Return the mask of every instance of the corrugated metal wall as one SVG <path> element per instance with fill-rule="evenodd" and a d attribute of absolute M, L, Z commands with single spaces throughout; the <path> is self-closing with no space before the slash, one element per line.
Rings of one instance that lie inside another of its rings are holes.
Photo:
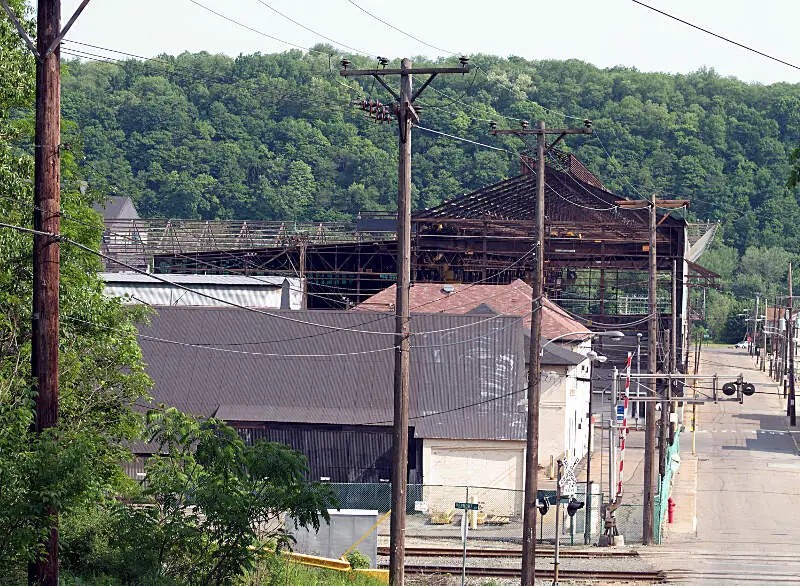
<path fill-rule="evenodd" d="M 375 428 L 327 425 L 323 426 L 295 424 L 270 424 L 262 426 L 254 426 L 232 423 L 246 442 L 251 443 L 263 439 L 285 444 L 305 455 L 309 464 L 309 478 L 313 480 L 327 479 L 335 483 L 375 483 L 389 480 L 391 468 L 391 428 Z"/>

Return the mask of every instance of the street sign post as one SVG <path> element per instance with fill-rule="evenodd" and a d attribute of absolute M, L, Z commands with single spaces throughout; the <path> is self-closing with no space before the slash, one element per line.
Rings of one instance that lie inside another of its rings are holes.
<path fill-rule="evenodd" d="M 468 512 L 473 510 L 477 511 L 479 507 L 478 503 L 464 502 L 456 502 L 454 505 L 456 509 L 460 509 L 464 511 L 462 518 L 462 535 L 463 545 L 462 568 L 462 586 L 465 584 L 466 570 L 467 542 L 467 538 L 469 526 L 468 518 Z"/>

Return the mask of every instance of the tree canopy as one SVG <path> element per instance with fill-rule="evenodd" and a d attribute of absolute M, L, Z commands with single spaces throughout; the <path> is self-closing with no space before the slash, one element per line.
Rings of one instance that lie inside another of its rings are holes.
<path fill-rule="evenodd" d="M 334 50 L 320 45 L 317 53 L 254 54 L 231 58 L 203 53 L 110 63 L 71 63 L 64 79 L 64 113 L 77 124 L 90 181 L 132 197 L 144 214 L 176 217 L 266 219 L 345 219 L 365 209 L 393 209 L 396 189 L 396 125 L 377 124 L 349 102 L 364 98 L 390 98 L 373 80 L 342 79 L 326 54 Z M 439 76 L 421 97 L 422 126 L 512 151 L 499 151 L 418 130 L 414 131 L 413 195 L 415 208 L 427 207 L 519 172 L 516 153 L 528 147 L 515 138 L 488 136 L 488 121 L 514 127 L 523 119 L 544 118 L 550 125 L 581 124 L 584 117 L 593 120 L 596 136 L 569 140 L 566 145 L 613 190 L 633 198 L 654 191 L 691 199 L 691 216 L 727 222 L 726 242 L 743 253 L 748 246 L 777 246 L 800 252 L 800 212 L 794 187 L 788 187 L 794 149 L 800 142 L 800 85 L 757 85 L 721 77 L 710 69 L 683 75 L 644 73 L 624 67 L 601 69 L 580 61 L 542 61 L 474 55 L 471 74 Z M 354 57 L 354 66 L 372 67 L 366 59 Z"/>

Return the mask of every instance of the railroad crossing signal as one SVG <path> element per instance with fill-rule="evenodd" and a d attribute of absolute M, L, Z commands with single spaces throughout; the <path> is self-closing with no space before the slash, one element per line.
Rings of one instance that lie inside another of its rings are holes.
<path fill-rule="evenodd" d="M 578 510 L 584 507 L 584 502 L 578 500 L 573 497 L 567 504 L 567 512 L 570 517 L 573 517 Z"/>
<path fill-rule="evenodd" d="M 745 382 L 741 380 L 737 380 L 737 381 L 725 383 L 722 387 L 723 394 L 730 397 L 736 395 L 736 400 L 743 404 L 743 396 L 752 396 L 755 392 L 755 386 L 751 383 Z"/>
<path fill-rule="evenodd" d="M 536 505 L 538 509 L 540 514 L 543 516 L 547 514 L 549 510 L 550 506 L 549 498 L 547 496 L 541 500 L 536 500 Z"/>

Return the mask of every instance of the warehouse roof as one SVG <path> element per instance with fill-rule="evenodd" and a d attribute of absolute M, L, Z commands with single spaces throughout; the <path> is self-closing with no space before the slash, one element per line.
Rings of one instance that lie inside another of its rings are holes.
<path fill-rule="evenodd" d="M 354 425 L 391 425 L 394 358 L 394 336 L 367 332 L 393 333 L 394 315 L 347 311 L 270 311 L 266 316 L 244 310 L 213 307 L 163 307 L 152 317 L 150 326 L 140 326 L 140 342 L 149 375 L 154 379 L 154 399 L 198 415 L 219 417 L 231 421 L 285 422 Z M 410 405 L 410 423 L 417 437 L 469 439 L 525 439 L 523 332 L 516 317 L 476 315 L 414 314 L 411 319 L 412 337 Z"/>
<path fill-rule="evenodd" d="M 525 316 L 523 325 L 530 328 L 530 317 L 532 288 L 519 278 L 506 285 L 482 284 L 414 283 L 410 290 L 410 310 L 434 313 L 463 314 L 472 312 L 476 308 L 484 304 L 502 314 Z M 551 339 L 557 337 L 564 340 L 581 340 L 587 338 L 592 332 L 572 317 L 563 309 L 545 297 L 542 318 L 542 336 Z M 390 311 L 394 309 L 396 294 L 396 285 L 392 285 L 367 299 L 353 309 L 363 311 Z"/>

